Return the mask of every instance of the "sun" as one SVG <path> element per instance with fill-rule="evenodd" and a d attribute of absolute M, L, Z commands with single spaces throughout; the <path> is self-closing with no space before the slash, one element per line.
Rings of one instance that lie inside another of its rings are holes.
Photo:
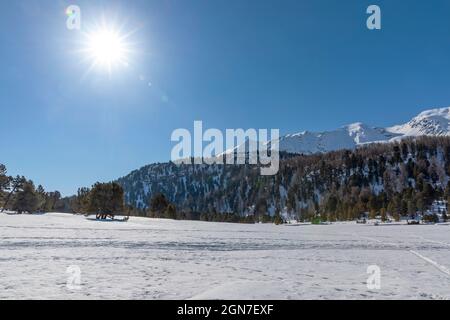
<path fill-rule="evenodd" d="M 128 66 L 128 60 L 131 52 L 130 45 L 127 40 L 130 34 L 120 34 L 122 33 L 112 27 L 102 26 L 84 33 L 84 42 L 82 50 L 80 50 L 84 55 L 84 59 L 90 63 L 90 67 L 88 72 L 95 68 L 106 70 L 111 74 L 113 69 L 120 67 Z"/>
<path fill-rule="evenodd" d="M 82 64 L 86 66 L 86 70 L 82 77 L 84 79 L 94 71 L 97 76 L 103 76 L 102 74 L 109 74 L 110 78 L 117 71 L 132 70 L 135 65 L 134 61 L 143 51 L 141 47 L 142 44 L 136 35 L 142 27 L 129 22 L 132 19 L 120 17 L 117 13 L 111 12 L 107 13 L 99 13 L 97 17 L 92 18 L 88 23 L 83 23 L 82 27 L 74 43 L 74 52 Z"/>
<path fill-rule="evenodd" d="M 120 35 L 112 31 L 108 30 L 101 30 L 90 35 L 88 50 L 97 63 L 108 66 L 124 61 L 125 55 L 125 46 L 121 39 Z"/>
<path fill-rule="evenodd" d="M 87 34 L 87 45 L 86 52 L 94 65 L 103 67 L 110 71 L 114 67 L 127 64 L 127 45 L 122 36 L 118 32 L 105 28 Z"/>

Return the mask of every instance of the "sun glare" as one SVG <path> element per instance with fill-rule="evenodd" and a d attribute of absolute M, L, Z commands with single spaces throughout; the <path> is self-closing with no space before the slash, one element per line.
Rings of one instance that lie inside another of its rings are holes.
<path fill-rule="evenodd" d="M 93 34 L 91 39 L 90 48 L 92 54 L 99 63 L 109 64 L 116 63 L 122 60 L 124 55 L 124 48 L 119 36 L 111 31 L 103 30 Z"/>
<path fill-rule="evenodd" d="M 92 68 L 99 66 L 107 69 L 111 73 L 112 68 L 119 66 L 128 66 L 127 57 L 128 49 L 125 41 L 125 37 L 121 35 L 117 32 L 106 28 L 103 28 L 87 34 L 87 42 L 85 50 L 88 59 L 91 60 Z"/>

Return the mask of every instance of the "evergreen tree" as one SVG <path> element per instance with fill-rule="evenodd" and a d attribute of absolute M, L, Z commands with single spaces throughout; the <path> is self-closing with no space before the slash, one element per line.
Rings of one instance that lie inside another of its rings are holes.
<path fill-rule="evenodd" d="M 161 217 L 162 213 L 164 213 L 169 205 L 169 201 L 166 199 L 165 195 L 161 193 L 156 193 L 151 199 L 149 205 L 151 212 L 151 213 L 156 214 L 157 217 Z"/>
<path fill-rule="evenodd" d="M 46 194 L 46 198 L 45 209 L 46 212 L 56 211 L 60 211 L 64 210 L 64 204 L 61 200 L 61 195 L 59 191 L 53 191 L 55 192 L 50 192 Z"/>
<path fill-rule="evenodd" d="M 45 212 L 46 210 L 45 204 L 46 204 L 47 199 L 47 195 L 42 185 L 39 185 L 37 189 L 36 187 L 36 195 L 38 200 L 37 209 L 40 212 Z"/>
<path fill-rule="evenodd" d="M 2 164 L 0 164 L 0 207 L 2 207 L 4 206 L 4 202 L 6 198 L 6 191 L 9 186 L 10 181 L 10 177 L 7 176 L 7 171 L 6 167 Z"/>
<path fill-rule="evenodd" d="M 2 208 L 0 212 L 3 212 L 8 206 L 15 192 L 22 188 L 27 181 L 26 181 L 25 177 L 21 176 L 17 176 L 15 177 L 10 179 L 10 191 L 6 197 Z"/>
<path fill-rule="evenodd" d="M 98 218 L 104 219 L 108 216 L 113 216 L 118 213 L 122 213 L 124 209 L 124 193 L 122 187 L 116 183 L 112 182 L 108 183 L 95 183 L 90 192 L 89 197 L 88 212 L 92 213 L 96 213 Z"/>
<path fill-rule="evenodd" d="M 77 192 L 76 200 L 74 201 L 72 205 L 72 209 L 74 212 L 81 213 L 85 214 L 89 212 L 90 200 L 90 189 L 88 188 L 79 188 Z"/>
<path fill-rule="evenodd" d="M 416 203 L 415 203 L 414 199 L 410 199 L 408 202 L 407 206 L 408 208 L 408 215 L 415 215 L 417 211 Z"/>
<path fill-rule="evenodd" d="M 166 218 L 171 219 L 177 219 L 177 214 L 175 206 L 173 204 L 169 204 L 165 210 L 165 214 L 164 214 Z"/>
<path fill-rule="evenodd" d="M 23 185 L 21 190 L 17 194 L 13 206 L 13 210 L 19 213 L 26 213 L 24 212 L 32 213 L 36 211 L 38 207 L 39 203 L 39 199 L 34 186 L 31 181 L 26 181 Z"/>
<path fill-rule="evenodd" d="M 279 225 L 284 223 L 284 221 L 280 214 L 276 214 L 274 217 L 274 223 L 275 225 Z"/>

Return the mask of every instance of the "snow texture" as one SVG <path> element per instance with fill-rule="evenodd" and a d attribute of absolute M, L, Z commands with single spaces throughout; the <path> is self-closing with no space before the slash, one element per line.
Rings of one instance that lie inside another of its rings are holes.
<path fill-rule="evenodd" d="M 0 214 L 0 299 L 308 299 L 450 299 L 450 224 L 410 226 L 399 224 L 375 225 L 358 225 L 354 223 L 338 223 L 331 225 L 315 225 L 301 224 L 277 226 L 269 224 L 257 224 L 251 225 L 138 218 L 132 218 L 126 223 L 92 221 L 80 216 L 54 213 L 34 216 Z M 381 270 L 381 288 L 368 290 L 366 283 L 368 278 L 367 267 L 376 264 Z M 74 287 L 70 272 L 75 266 L 81 270 L 79 287 Z"/>

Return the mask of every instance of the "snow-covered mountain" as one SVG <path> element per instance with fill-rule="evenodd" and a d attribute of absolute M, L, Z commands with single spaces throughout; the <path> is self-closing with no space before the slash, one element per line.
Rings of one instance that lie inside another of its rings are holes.
<path fill-rule="evenodd" d="M 421 113 L 406 124 L 391 127 L 386 129 L 389 131 L 403 136 L 418 136 L 422 135 L 441 136 L 448 136 L 450 132 L 450 107 L 445 108 L 435 109 L 425 111 Z"/>
<path fill-rule="evenodd" d="M 298 153 L 309 154 L 326 152 L 344 149 L 352 149 L 360 145 L 379 142 L 388 142 L 408 137 L 412 137 L 425 135 L 434 136 L 450 136 L 450 107 L 428 110 L 421 113 L 407 123 L 386 128 L 372 127 L 362 123 L 354 123 L 332 131 L 318 132 L 305 131 L 286 135 L 280 138 L 280 150 L 292 153 Z"/>
<path fill-rule="evenodd" d="M 136 208 L 145 209 L 154 195 L 162 193 L 181 211 L 187 214 L 198 214 L 234 213 L 244 216 L 260 212 L 272 215 L 278 212 L 289 212 L 295 214 L 315 214 L 318 206 L 326 211 L 333 208 L 343 214 L 340 219 L 357 218 L 361 205 L 367 205 L 367 199 L 380 196 L 375 202 L 370 202 L 375 206 L 385 205 L 386 209 L 395 206 L 405 213 L 411 207 L 424 205 L 438 199 L 450 189 L 450 137 L 421 137 L 405 140 L 401 143 L 386 143 L 348 150 L 342 150 L 331 153 L 318 153 L 311 155 L 281 154 L 278 173 L 274 176 L 261 176 L 258 166 L 252 165 L 238 165 L 176 164 L 172 162 L 153 164 L 141 168 L 116 181 L 124 188 L 126 202 Z M 398 199 L 400 192 L 404 200 Z"/>
<path fill-rule="evenodd" d="M 309 208 L 313 210 L 331 195 L 335 196 L 353 189 L 348 187 L 357 187 L 357 190 L 375 195 L 382 191 L 390 194 L 391 199 L 398 193 L 412 188 L 422 195 L 424 181 L 434 188 L 441 188 L 450 182 L 450 138 L 444 138 L 440 136 L 450 136 L 450 107 L 425 111 L 404 124 L 386 128 L 371 127 L 361 123 L 354 123 L 333 131 L 321 132 L 303 132 L 287 135 L 280 138 L 280 150 L 291 153 L 282 155 L 277 176 L 261 176 L 258 166 L 244 165 L 231 166 L 202 164 L 198 165 L 177 165 L 173 162 L 154 164 L 143 167 L 116 181 L 124 188 L 126 202 L 137 208 L 144 209 L 155 194 L 162 193 L 183 212 L 194 213 L 235 213 L 246 215 L 259 210 L 272 215 L 286 208 L 292 212 L 300 213 Z M 385 143 L 381 146 L 369 146 L 362 151 L 356 147 L 377 142 L 394 142 L 407 137 L 419 137 L 401 144 Z M 341 199 L 341 205 L 347 203 L 349 211 L 353 204 L 349 205 L 351 199 L 360 199 L 347 194 L 347 199 Z M 325 153 L 341 149 L 355 149 L 350 151 L 341 151 L 334 154 Z M 292 153 L 305 154 L 297 156 Z M 248 151 L 248 140 L 245 147 Z M 335 189 L 342 187 L 341 191 Z"/>

